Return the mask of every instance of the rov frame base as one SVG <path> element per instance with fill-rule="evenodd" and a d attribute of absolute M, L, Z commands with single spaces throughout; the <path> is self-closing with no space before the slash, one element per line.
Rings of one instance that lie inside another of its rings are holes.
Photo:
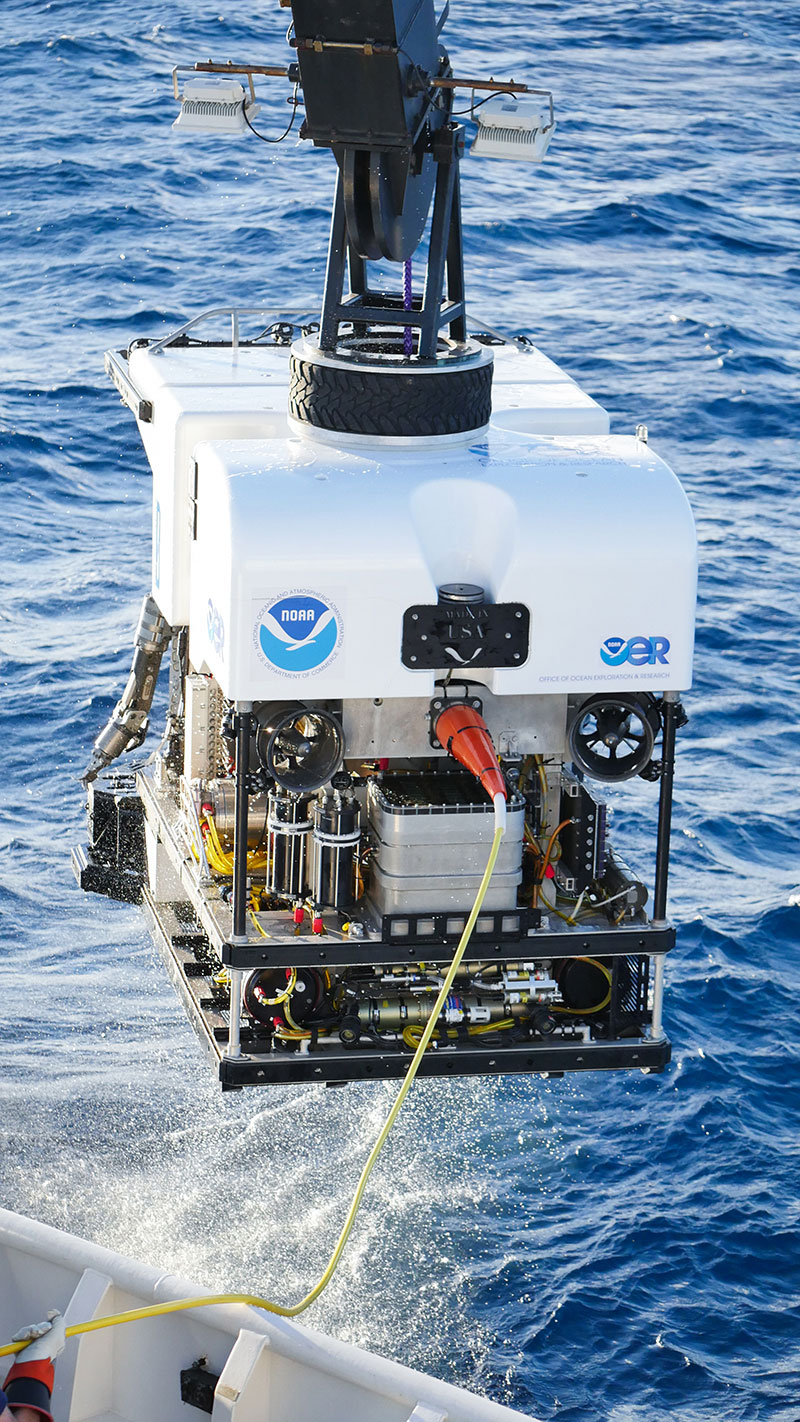
<path fill-rule="evenodd" d="M 303 1053 L 270 1050 L 268 1038 L 250 1029 L 241 1029 L 241 1055 L 234 1057 L 227 1053 L 229 1026 L 227 1010 L 215 1004 L 209 992 L 209 982 L 195 953 L 205 940 L 202 934 L 192 933 L 178 918 L 173 905 L 156 904 L 146 889 L 142 901 L 148 923 L 170 978 L 207 1054 L 217 1067 L 223 1090 L 300 1081 L 314 1081 L 335 1084 L 374 1079 L 400 1079 L 405 1075 L 412 1057 L 410 1053 L 362 1046 Z M 671 1045 L 666 1037 L 655 1041 L 640 1037 L 611 1041 L 584 1041 L 578 1035 L 572 1040 L 514 1042 L 479 1046 L 458 1042 L 445 1047 L 431 1045 L 418 1070 L 421 1076 L 442 1077 L 533 1073 L 558 1077 L 569 1071 L 637 1069 L 655 1073 L 662 1072 L 671 1059 Z"/>
<path fill-rule="evenodd" d="M 298 932 L 287 913 L 260 913 L 261 933 L 245 919 L 244 932 L 233 934 L 231 907 L 220 882 L 205 872 L 192 853 L 177 800 L 177 785 L 162 762 L 120 790 L 128 804 L 132 789 L 141 806 L 142 839 L 148 841 L 149 876 L 138 854 L 121 896 L 131 902 L 133 869 L 142 866 L 138 884 L 150 930 L 194 1030 L 216 1068 L 223 1089 L 313 1080 L 336 1086 L 355 1080 L 402 1079 L 412 1058 L 399 1041 L 367 1032 L 352 1046 L 328 1038 L 288 1049 L 245 1015 L 231 1018 L 228 987 L 216 981 L 223 966 L 229 970 L 234 998 L 238 1001 L 244 974 L 262 968 L 377 968 L 450 961 L 459 935 L 448 934 L 422 944 L 415 935 L 393 937 L 391 920 L 364 912 L 360 935 L 344 933 L 337 913 L 325 910 L 323 935 Z M 557 1035 L 543 1036 L 522 1025 L 478 1041 L 466 1034 L 446 1043 L 433 1042 L 421 1062 L 420 1075 L 441 1077 L 530 1073 L 558 1077 L 569 1071 L 637 1069 L 660 1073 L 671 1059 L 671 1045 L 660 1028 L 664 957 L 675 944 L 675 930 L 667 921 L 650 922 L 640 913 L 635 921 L 615 926 L 600 919 L 578 926 L 540 920 L 524 909 L 517 912 L 519 931 L 506 937 L 491 932 L 492 914 L 482 941 L 476 937 L 472 950 L 481 960 L 546 962 L 553 959 L 601 957 L 611 964 L 611 1002 L 605 1019 L 569 1018 Z M 96 869 L 107 876 L 108 865 L 95 865 L 91 848 L 72 855 L 81 887 L 116 897 L 113 884 L 96 881 Z"/>
<path fill-rule="evenodd" d="M 412 1056 L 397 1045 L 334 1046 L 329 1041 L 318 1049 L 283 1051 L 254 1025 L 240 1025 L 238 1051 L 230 1052 L 231 1023 L 228 1005 L 212 981 L 222 962 L 238 974 L 261 967 L 329 967 L 406 964 L 435 949 L 437 961 L 449 959 L 456 943 L 428 945 L 384 938 L 378 930 L 353 939 L 336 928 L 334 914 L 325 935 L 296 934 L 287 921 L 282 935 L 265 939 L 248 930 L 245 942 L 231 942 L 231 911 L 214 884 L 205 881 L 181 833 L 177 807 L 168 783 L 158 784 L 156 776 L 139 774 L 137 784 L 147 823 L 168 857 L 181 897 L 177 902 L 158 902 L 146 885 L 141 900 L 154 939 L 195 1032 L 217 1069 L 223 1089 L 301 1081 L 323 1081 L 334 1085 L 364 1079 L 396 1079 L 404 1077 Z M 507 1073 L 535 1073 L 558 1076 L 569 1071 L 635 1069 L 660 1073 L 669 1062 L 672 1048 L 665 1036 L 643 1037 L 651 1013 L 641 1006 L 624 1030 L 635 1035 L 586 1040 L 580 1029 L 559 1038 L 496 1039 L 478 1046 L 472 1038 L 431 1046 L 419 1067 L 422 1076 L 491 1075 Z M 480 957 L 540 959 L 591 956 L 639 962 L 646 990 L 652 966 L 674 946 L 675 932 L 670 924 L 653 926 L 646 922 L 589 929 L 531 927 L 513 943 L 506 941 L 480 945 Z M 280 916 L 260 915 L 266 922 Z"/>

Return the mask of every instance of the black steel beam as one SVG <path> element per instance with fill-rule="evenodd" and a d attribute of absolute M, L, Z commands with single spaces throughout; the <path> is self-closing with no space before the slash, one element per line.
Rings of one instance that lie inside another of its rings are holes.
<path fill-rule="evenodd" d="M 396 965 L 419 962 L 445 962 L 453 955 L 458 935 L 451 943 L 433 942 L 426 945 L 416 942 L 409 944 L 401 940 L 379 942 L 373 939 L 334 939 L 323 935 L 310 942 L 301 939 L 259 940 L 243 945 L 228 943 L 222 944 L 221 959 L 225 966 L 247 970 L 272 966 L 285 967 Z M 521 939 L 488 944 L 474 936 L 467 954 L 473 959 L 507 961 L 589 956 L 655 955 L 668 953 L 675 945 L 675 928 L 668 926 L 655 928 L 599 930 L 587 936 L 576 930 L 569 934 L 543 930 Z"/>
<path fill-rule="evenodd" d="M 534 1073 L 544 1073 L 557 1076 L 569 1071 L 640 1069 L 652 1072 L 662 1072 L 671 1058 L 671 1045 L 666 1039 L 656 1042 L 635 1040 L 607 1043 L 555 1044 L 548 1042 L 501 1047 L 469 1047 L 429 1051 L 423 1056 L 418 1075 L 425 1077 L 442 1077 Z M 348 1082 L 375 1079 L 398 1079 L 405 1076 L 412 1057 L 406 1053 L 382 1053 L 378 1051 L 326 1049 L 317 1053 L 277 1053 L 259 1057 L 221 1058 L 219 1074 L 223 1089 L 304 1081 Z"/>
<path fill-rule="evenodd" d="M 666 921 L 666 913 L 669 867 L 674 775 L 676 731 L 678 721 L 679 703 L 665 698 L 662 703 L 662 746 L 659 809 L 657 831 L 653 918 L 657 922 Z"/>
<path fill-rule="evenodd" d="M 247 931 L 247 869 L 249 801 L 247 783 L 249 771 L 251 718 L 250 712 L 238 711 L 233 718 L 236 743 L 235 790 L 235 822 L 232 894 L 232 934 L 234 938 L 245 938 Z"/>

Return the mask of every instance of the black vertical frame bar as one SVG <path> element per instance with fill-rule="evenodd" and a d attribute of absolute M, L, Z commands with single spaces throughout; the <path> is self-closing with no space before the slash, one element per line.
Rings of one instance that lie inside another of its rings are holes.
<path fill-rule="evenodd" d="M 327 267 L 319 340 L 320 348 L 324 350 L 333 350 L 337 342 L 346 259 L 348 246 L 345 216 L 342 173 L 338 173 L 332 216 Z"/>
<path fill-rule="evenodd" d="M 368 271 L 367 260 L 356 251 L 346 232 L 345 239 L 347 254 L 347 268 L 349 280 L 350 292 L 365 301 L 369 295 L 368 286 Z M 365 337 L 369 328 L 366 322 L 357 322 L 354 316 L 353 321 L 353 332 L 356 337 Z M 338 319 L 334 341 L 334 347 L 338 336 Z"/>
<path fill-rule="evenodd" d="M 233 875 L 233 939 L 246 938 L 247 910 L 247 865 L 248 803 L 247 780 L 249 770 L 251 715 L 249 711 L 237 711 L 234 718 L 234 726 L 236 742 L 234 858 Z"/>
<path fill-rule="evenodd" d="M 447 252 L 447 300 L 462 304 L 462 311 L 450 325 L 450 334 L 454 340 L 463 342 L 467 340 L 466 314 L 463 304 L 465 299 L 460 184 L 460 171 L 458 161 L 453 164 L 455 170 L 451 203 L 449 234 Z"/>
<path fill-rule="evenodd" d="M 348 239 L 346 238 L 348 270 L 350 289 L 353 294 L 365 295 L 367 291 L 367 264 L 366 259 L 359 255 Z"/>
<path fill-rule="evenodd" d="M 450 230 L 453 198 L 458 165 L 456 161 L 438 165 L 430 238 L 427 269 L 420 326 L 419 353 L 422 358 L 430 358 L 435 355 L 440 325 L 441 303 L 446 261 L 448 256 L 451 235 Z"/>
<path fill-rule="evenodd" d="M 679 706 L 677 702 L 665 698 L 662 702 L 662 747 L 659 809 L 657 833 L 653 923 L 665 922 L 667 900 L 673 796 L 675 745 Z"/>

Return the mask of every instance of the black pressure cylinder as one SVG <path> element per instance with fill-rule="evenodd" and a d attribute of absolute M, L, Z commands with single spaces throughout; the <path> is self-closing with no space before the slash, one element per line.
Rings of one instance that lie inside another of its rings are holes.
<path fill-rule="evenodd" d="M 360 837 L 360 809 L 352 792 L 334 790 L 319 797 L 314 808 L 312 889 L 314 901 L 318 906 L 331 906 L 337 908 L 352 904 L 354 897 L 355 854 Z"/>
<path fill-rule="evenodd" d="M 305 896 L 308 882 L 308 851 L 312 821 L 312 809 L 313 797 L 301 797 L 280 790 L 270 793 L 268 815 L 270 862 L 268 885 L 269 891 L 279 897 L 299 900 Z"/>

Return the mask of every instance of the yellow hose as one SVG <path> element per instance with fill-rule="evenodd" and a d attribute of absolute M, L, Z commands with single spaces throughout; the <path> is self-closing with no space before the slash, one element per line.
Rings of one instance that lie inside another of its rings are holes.
<path fill-rule="evenodd" d="M 504 828 L 501 821 L 496 821 L 493 842 L 484 874 L 473 906 L 431 1013 L 400 1089 L 363 1169 L 344 1224 L 327 1266 L 319 1281 L 301 1301 L 294 1305 L 284 1306 L 255 1295 L 232 1293 L 155 1304 L 68 1327 L 65 1336 L 70 1337 L 116 1325 L 194 1308 L 233 1303 L 246 1304 L 270 1313 L 289 1318 L 298 1316 L 314 1302 L 327 1286 L 337 1267 L 357 1215 L 368 1179 L 412 1085 L 474 930 L 499 854 Z M 0 1346 L 0 1356 L 21 1352 L 27 1344 L 20 1342 Z"/>

